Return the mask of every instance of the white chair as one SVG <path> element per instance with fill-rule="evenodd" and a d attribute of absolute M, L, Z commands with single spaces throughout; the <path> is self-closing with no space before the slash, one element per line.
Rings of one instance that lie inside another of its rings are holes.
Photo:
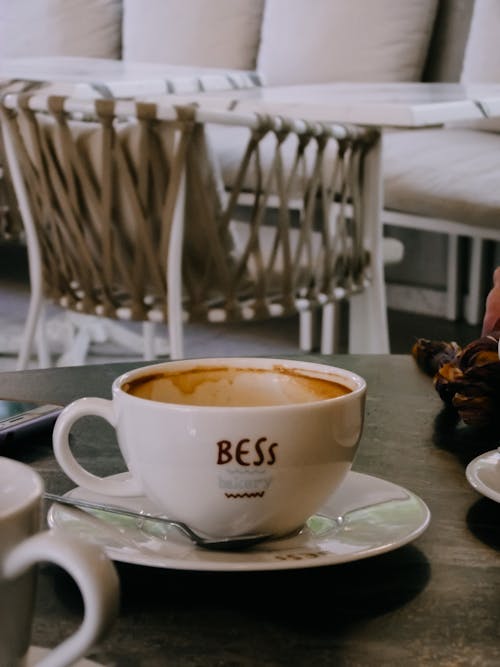
<path fill-rule="evenodd" d="M 456 320 L 462 314 L 461 293 L 465 285 L 468 296 L 462 311 L 468 324 L 478 325 L 483 315 L 485 292 L 491 281 L 491 268 L 487 264 L 485 256 L 485 241 L 500 241 L 500 191 L 498 184 L 500 177 L 500 134 L 462 127 L 449 127 L 410 131 L 390 132 L 384 138 L 384 188 L 385 194 L 383 222 L 388 225 L 410 228 L 438 234 L 445 234 L 447 239 L 446 294 L 446 318 Z M 468 239 L 470 245 L 467 264 L 461 258 L 460 239 Z"/>
<path fill-rule="evenodd" d="M 66 349 L 58 363 L 62 365 L 84 362 L 90 342 L 110 339 L 134 350 L 143 348 L 143 359 L 155 359 L 154 321 L 164 321 L 166 316 L 165 279 L 156 256 L 158 242 L 165 246 L 166 225 L 162 235 L 162 222 L 171 218 L 170 204 L 174 183 L 169 177 L 170 165 L 162 162 L 165 153 L 153 150 L 154 137 L 148 136 L 148 118 L 136 120 L 131 139 L 143 142 L 139 161 L 129 163 L 127 150 L 129 122 L 123 122 L 114 127 L 114 104 L 94 99 L 79 107 L 81 100 L 75 100 L 76 113 L 64 111 L 64 97 L 27 95 L 8 96 L 13 108 L 2 107 L 2 126 L 7 160 L 23 221 L 28 251 L 31 292 L 29 308 L 17 364 L 18 370 L 27 367 L 36 333 L 38 359 L 41 366 L 50 366 L 52 361 L 46 338 L 44 311 L 46 302 L 54 302 L 67 311 L 70 320 L 65 332 L 68 338 Z M 128 330 L 119 322 L 136 320 L 144 322 L 142 337 Z M 140 181 L 145 184 L 146 192 L 138 186 L 142 166 L 147 171 L 154 168 L 154 176 L 147 175 Z M 148 227 L 155 227 L 155 233 L 147 234 Z M 167 155 L 175 163 L 176 156 Z"/>
<path fill-rule="evenodd" d="M 277 118 L 209 112 L 188 108 L 100 99 L 86 100 L 38 95 L 8 95 L 2 104 L 2 125 L 7 156 L 25 228 L 30 266 L 31 300 L 17 368 L 26 368 L 37 329 L 39 362 L 47 366 L 51 361 L 39 322 L 45 299 L 81 316 L 78 326 L 90 316 L 115 327 L 115 337 L 121 337 L 120 321 L 134 320 L 146 323 L 145 358 L 155 358 L 152 325 L 167 322 L 171 357 L 183 357 L 183 325 L 190 320 L 216 321 L 264 319 L 298 312 L 304 329 L 318 306 L 334 310 L 338 301 L 349 299 L 351 318 L 350 351 L 389 351 L 381 246 L 379 158 L 378 132 L 342 126 L 325 126 Z M 225 192 L 206 128 L 220 124 L 245 127 L 249 137 L 230 193 Z M 249 219 L 239 219 L 238 198 L 247 179 L 254 180 L 254 187 L 244 193 L 251 198 Z M 274 143 L 273 157 L 265 172 L 260 159 L 264 140 Z M 89 335 L 87 331 L 79 345 L 84 354 Z M 294 199 L 296 216 L 288 204 Z M 288 158 L 293 143 L 293 160 Z"/>
<path fill-rule="evenodd" d="M 500 125 L 498 116 L 465 123 L 451 123 L 446 127 L 426 130 L 414 134 L 393 132 L 385 137 L 385 210 L 383 219 L 386 224 L 434 233 L 423 237 L 435 240 L 437 234 L 446 236 L 446 293 L 445 316 L 452 321 L 463 315 L 468 324 L 479 325 L 484 313 L 485 296 L 491 285 L 492 264 L 487 252 L 487 242 L 499 243 L 500 239 Z M 471 86 L 470 94 L 475 97 L 482 83 L 490 84 L 500 82 L 499 38 L 500 34 L 500 3 L 496 0 L 475 0 L 469 3 L 439 3 L 439 21 L 454 38 L 453 46 L 445 39 L 435 43 L 434 48 L 450 57 L 449 64 L 456 58 L 453 68 L 447 72 L 450 81 L 459 80 L 466 87 Z M 483 104 L 478 104 L 484 114 L 486 109 Z M 459 25 L 463 31 L 455 31 Z"/>

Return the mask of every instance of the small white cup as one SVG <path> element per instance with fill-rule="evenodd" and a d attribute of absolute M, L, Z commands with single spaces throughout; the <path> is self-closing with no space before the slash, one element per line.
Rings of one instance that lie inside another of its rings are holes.
<path fill-rule="evenodd" d="M 182 521 L 212 537 L 227 537 L 257 532 L 280 536 L 299 529 L 335 490 L 351 468 L 362 432 L 366 386 L 365 380 L 350 371 L 318 363 L 258 358 L 216 358 L 165 362 L 137 369 L 118 377 L 112 385 L 112 399 L 82 398 L 67 406 L 58 417 L 53 433 L 54 453 L 63 470 L 77 484 L 91 491 L 112 496 L 145 495 L 158 506 L 158 512 Z M 128 478 L 102 479 L 81 468 L 70 450 L 69 435 L 73 423 L 85 415 L 98 415 L 115 427 L 121 452 L 131 474 Z"/>
<path fill-rule="evenodd" d="M 38 663 L 39 667 L 67 667 L 84 656 L 108 629 L 117 614 L 119 599 L 119 583 L 116 571 L 111 562 L 100 549 L 81 540 L 58 533 L 52 530 L 40 532 L 41 506 L 44 487 L 41 476 L 28 466 L 6 458 L 0 458 L 0 667 L 16 667 L 26 664 L 26 656 L 29 650 L 36 582 L 36 563 L 43 561 L 49 561 L 63 568 L 73 577 L 81 592 L 85 609 L 83 622 L 79 629 L 50 652 Z"/>

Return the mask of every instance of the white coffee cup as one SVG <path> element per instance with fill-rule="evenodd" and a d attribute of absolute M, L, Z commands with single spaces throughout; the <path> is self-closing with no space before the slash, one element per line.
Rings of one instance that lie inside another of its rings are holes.
<path fill-rule="evenodd" d="M 113 565 L 100 549 L 81 540 L 50 530 L 40 532 L 41 508 L 44 486 L 40 475 L 29 466 L 0 456 L 0 667 L 26 666 L 26 657 L 29 650 L 36 582 L 36 564 L 42 561 L 49 561 L 63 568 L 72 576 L 79 588 L 84 602 L 84 621 L 77 631 L 52 650 L 38 663 L 39 667 L 67 667 L 84 656 L 108 629 L 117 614 L 119 598 L 119 583 L 116 571 Z"/>
<path fill-rule="evenodd" d="M 305 522 L 337 488 L 351 468 L 362 432 L 366 386 L 363 378 L 347 370 L 317 363 L 265 358 L 217 358 L 165 362 L 130 371 L 117 378 L 112 385 L 112 399 L 82 398 L 67 406 L 58 417 L 53 433 L 54 453 L 61 467 L 76 484 L 91 491 L 112 496 L 145 495 L 158 506 L 158 513 L 183 521 L 212 537 L 226 537 L 257 532 L 282 535 L 300 528 Z M 115 427 L 120 449 L 131 475 L 112 478 L 100 478 L 83 469 L 72 454 L 69 444 L 69 433 L 74 422 L 86 415 L 98 415 Z"/>

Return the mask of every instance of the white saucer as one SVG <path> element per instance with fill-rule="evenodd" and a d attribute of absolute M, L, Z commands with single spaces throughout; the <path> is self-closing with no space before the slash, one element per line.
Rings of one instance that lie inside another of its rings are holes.
<path fill-rule="evenodd" d="M 500 502 L 500 451 L 497 449 L 485 453 L 477 457 L 469 463 L 466 469 L 466 477 L 472 487 L 485 496 L 497 502 Z"/>
<path fill-rule="evenodd" d="M 26 659 L 26 667 L 35 667 L 37 663 L 49 653 L 51 649 L 31 646 L 28 652 Z M 104 667 L 100 664 L 86 659 L 82 659 L 74 663 L 73 667 Z"/>
<path fill-rule="evenodd" d="M 187 570 L 208 571 L 240 571 L 302 568 L 336 564 L 366 558 L 390 551 L 415 539 L 426 529 L 430 520 L 430 511 L 424 502 L 413 493 L 397 485 L 379 478 L 351 471 L 338 490 L 298 535 L 264 543 L 246 551 L 236 552 L 209 551 L 195 546 L 174 528 L 165 528 L 152 521 L 145 522 L 142 527 L 132 518 L 94 512 L 95 516 L 67 506 L 53 504 L 47 518 L 50 526 L 64 529 L 102 546 L 109 557 L 118 561 L 149 566 Z M 106 502 L 149 513 L 155 513 L 155 509 L 146 498 L 110 498 L 77 487 L 65 495 Z M 146 522 L 150 527 L 145 531 Z"/>

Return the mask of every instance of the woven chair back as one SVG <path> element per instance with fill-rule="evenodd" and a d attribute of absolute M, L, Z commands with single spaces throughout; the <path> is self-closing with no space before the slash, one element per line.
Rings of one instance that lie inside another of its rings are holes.
<path fill-rule="evenodd" d="M 168 321 L 168 266 L 172 259 L 171 241 L 175 224 L 182 240 L 182 318 L 213 321 L 257 319 L 285 315 L 319 304 L 342 299 L 364 288 L 369 278 L 369 256 L 365 248 L 363 189 L 364 157 L 376 138 L 370 131 L 342 126 L 326 126 L 255 115 L 244 117 L 186 108 L 100 99 L 78 103 L 61 97 L 40 98 L 26 94 L 2 104 L 3 122 L 8 125 L 28 195 L 34 236 L 40 249 L 44 295 L 68 309 L 120 319 Z M 215 124 L 245 125 L 249 135 L 230 190 L 225 190 L 206 129 Z M 184 213 L 177 223 L 174 213 L 180 203 Z M 264 161 L 262 153 L 272 145 L 272 156 Z M 247 197 L 244 215 L 240 203 L 243 194 Z"/>
<path fill-rule="evenodd" d="M 191 316 L 215 321 L 264 318 L 287 315 L 301 309 L 344 299 L 364 289 L 369 280 L 370 257 L 365 244 L 366 235 L 363 193 L 364 159 L 375 139 L 375 134 L 368 130 L 292 122 L 266 116 L 258 116 L 247 130 L 247 138 L 229 188 L 224 189 L 216 160 L 210 158 L 210 142 L 205 139 L 212 123 L 196 124 L 187 153 L 188 205 L 199 207 L 186 217 L 187 248 L 197 245 L 206 256 L 206 275 L 201 275 L 192 261 L 185 261 L 184 282 Z M 203 171 L 211 164 L 210 173 L 215 182 L 206 188 L 207 176 Z M 192 219 L 202 215 L 204 224 L 192 225 Z"/>

